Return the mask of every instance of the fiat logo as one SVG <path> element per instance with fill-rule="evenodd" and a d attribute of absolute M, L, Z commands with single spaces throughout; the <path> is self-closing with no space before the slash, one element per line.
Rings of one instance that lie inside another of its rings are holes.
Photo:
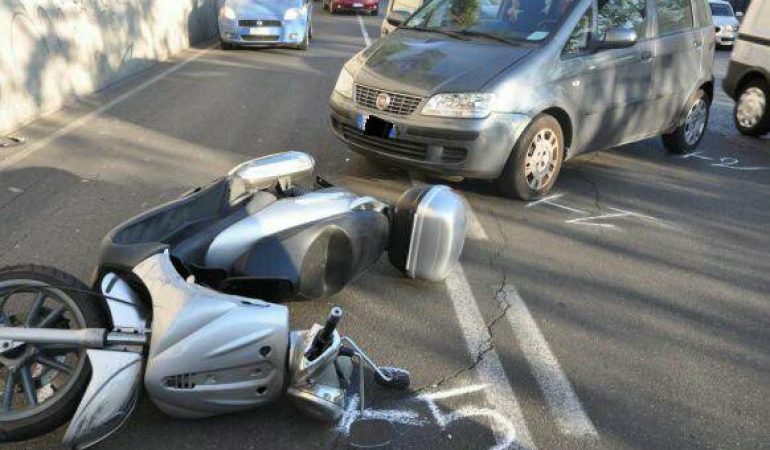
<path fill-rule="evenodd" d="M 263 21 L 259 20 L 260 21 L 256 21 L 256 25 L 258 26 L 262 26 L 263 25 Z"/>
<path fill-rule="evenodd" d="M 376 98 L 375 106 L 380 110 L 384 111 L 385 110 L 391 105 L 392 100 L 390 96 L 388 94 L 384 93 L 380 93 Z"/>

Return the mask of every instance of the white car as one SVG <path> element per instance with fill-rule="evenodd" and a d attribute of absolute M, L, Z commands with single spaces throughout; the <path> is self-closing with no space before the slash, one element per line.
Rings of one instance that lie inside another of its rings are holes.
<path fill-rule="evenodd" d="M 738 30 L 740 24 L 730 3 L 722 0 L 711 0 L 709 3 L 715 28 L 716 45 L 726 47 L 732 47 L 736 39 Z"/>

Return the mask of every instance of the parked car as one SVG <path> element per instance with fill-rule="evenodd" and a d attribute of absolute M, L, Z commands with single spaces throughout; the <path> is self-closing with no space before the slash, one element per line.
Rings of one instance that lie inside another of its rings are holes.
<path fill-rule="evenodd" d="M 735 41 L 740 23 L 736 17 L 733 8 L 729 2 L 721 0 L 710 0 L 709 3 L 713 22 L 715 29 L 715 37 L 717 46 L 732 47 Z"/>
<path fill-rule="evenodd" d="M 753 0 L 744 17 L 728 67 L 727 74 L 723 82 L 724 91 L 736 101 L 734 116 L 736 126 L 741 133 L 752 136 L 759 136 L 770 132 L 770 62 L 770 0 Z"/>
<path fill-rule="evenodd" d="M 341 12 L 361 12 L 370 14 L 376 17 L 379 13 L 379 0 L 323 0 L 323 8 L 328 10 L 333 14 Z"/>
<path fill-rule="evenodd" d="M 700 143 L 706 129 L 714 86 L 712 73 L 714 33 L 706 0 L 530 0 L 502 0 L 492 12 L 478 0 L 430 0 L 409 18 L 395 9 L 388 19 L 400 25 L 395 31 L 350 59 L 341 71 L 330 100 L 332 132 L 356 152 L 378 160 L 440 174 L 495 180 L 505 194 L 525 200 L 540 198 L 553 187 L 563 161 L 590 150 L 599 150 L 663 134 L 664 146 L 673 153 L 688 153 Z"/>
<path fill-rule="evenodd" d="M 226 50 L 238 47 L 289 46 L 304 50 L 308 48 L 309 44 L 313 37 L 312 14 L 313 6 L 311 0 L 224 0 L 221 4 L 218 17 L 218 32 L 222 48 Z"/>

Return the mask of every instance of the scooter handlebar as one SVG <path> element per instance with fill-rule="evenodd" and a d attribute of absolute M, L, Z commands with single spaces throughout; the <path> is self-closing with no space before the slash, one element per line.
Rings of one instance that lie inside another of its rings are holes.
<path fill-rule="evenodd" d="M 305 353 L 305 357 L 309 360 L 313 360 L 320 356 L 328 347 L 332 343 L 335 330 L 343 315 L 342 309 L 338 307 L 331 308 L 331 310 L 323 327 L 315 337 L 312 343 Z"/>

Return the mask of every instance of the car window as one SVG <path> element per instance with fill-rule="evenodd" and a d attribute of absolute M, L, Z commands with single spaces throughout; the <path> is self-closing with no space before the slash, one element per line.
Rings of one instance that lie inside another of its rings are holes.
<path fill-rule="evenodd" d="M 713 16 L 723 16 L 732 17 L 734 16 L 733 11 L 730 5 L 724 4 L 720 4 L 710 3 L 709 5 Z"/>
<path fill-rule="evenodd" d="M 576 26 L 573 30 L 562 52 L 565 57 L 571 57 L 581 55 L 589 51 L 590 39 L 592 28 L 592 23 L 593 11 L 590 7 L 587 12 L 581 18 Z"/>
<path fill-rule="evenodd" d="M 403 28 L 441 32 L 452 35 L 460 35 L 467 39 L 493 39 L 513 43 L 524 41 L 533 43 L 545 40 L 553 32 L 574 6 L 577 0 L 432 0 L 419 10 L 404 24 Z"/>
<path fill-rule="evenodd" d="M 646 21 L 646 0 L 599 0 L 598 4 L 599 6 L 597 13 L 598 25 L 598 37 L 603 36 L 606 31 L 611 28 L 621 28 L 634 29 L 639 37 L 645 37 Z"/>
<path fill-rule="evenodd" d="M 663 35 L 670 34 L 690 29 L 693 27 L 693 21 L 692 6 L 690 0 L 655 0 L 657 8 L 658 26 L 658 34 Z"/>

